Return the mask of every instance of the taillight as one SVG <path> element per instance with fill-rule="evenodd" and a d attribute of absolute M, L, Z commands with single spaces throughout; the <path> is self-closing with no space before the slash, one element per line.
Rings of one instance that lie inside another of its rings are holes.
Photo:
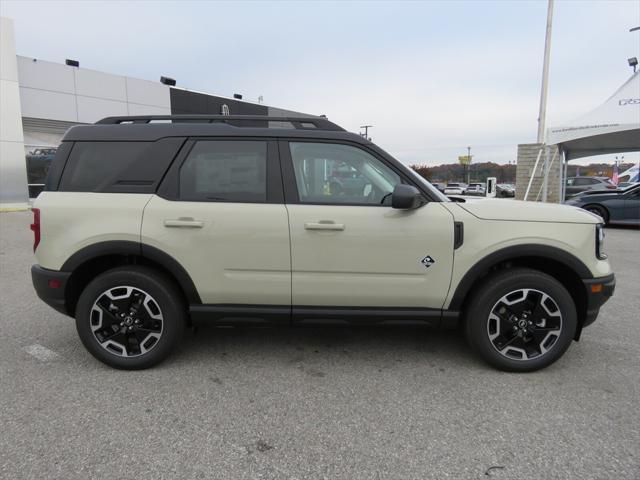
<path fill-rule="evenodd" d="M 33 249 L 35 253 L 35 251 L 40 242 L 41 237 L 40 224 L 40 210 L 36 208 L 32 209 L 34 215 L 33 219 L 33 223 L 30 225 L 30 229 L 34 232 L 34 244 Z"/>
<path fill-rule="evenodd" d="M 619 188 L 615 185 L 611 184 L 607 184 L 606 187 L 608 189 L 616 189 Z"/>

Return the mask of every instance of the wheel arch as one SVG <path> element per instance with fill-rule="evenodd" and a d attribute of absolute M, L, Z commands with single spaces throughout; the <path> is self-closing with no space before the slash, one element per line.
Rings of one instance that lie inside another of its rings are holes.
<path fill-rule="evenodd" d="M 585 210 L 589 207 L 595 206 L 603 210 L 604 210 L 605 216 L 603 219 L 606 225 L 608 223 L 611 217 L 611 213 L 609 209 L 602 203 L 596 202 L 590 202 L 592 203 L 587 203 L 583 206 L 581 208 Z"/>
<path fill-rule="evenodd" d="M 486 277 L 497 271 L 513 267 L 526 267 L 545 273 L 555 278 L 568 290 L 574 301 L 578 317 L 579 328 L 576 335 L 579 336 L 580 329 L 586 317 L 587 309 L 587 293 L 582 279 L 592 279 L 593 275 L 583 262 L 570 253 L 555 247 L 531 244 L 508 247 L 497 251 L 479 261 L 469 269 L 457 286 L 449 306 L 449 310 L 464 312 L 473 292 L 480 286 Z"/>
<path fill-rule="evenodd" d="M 61 271 L 71 272 L 65 292 L 65 303 L 68 314 L 74 316 L 77 302 L 80 295 L 88 283 L 99 274 L 112 268 L 127 265 L 144 265 L 155 269 L 163 273 L 173 280 L 187 304 L 200 304 L 201 300 L 193 281 L 184 268 L 171 256 L 158 248 L 136 242 L 126 241 L 106 241 L 87 246 L 73 254 L 61 267 Z"/>

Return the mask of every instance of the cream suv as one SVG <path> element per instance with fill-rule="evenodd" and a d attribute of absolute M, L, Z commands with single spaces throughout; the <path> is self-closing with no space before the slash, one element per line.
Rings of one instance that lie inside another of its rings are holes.
<path fill-rule="evenodd" d="M 96 358 L 116 368 L 139 369 L 158 364 L 177 345 L 184 327 L 191 321 L 209 321 L 219 325 L 322 325 L 345 324 L 426 325 L 439 328 L 462 327 L 472 348 L 491 365 L 504 370 L 527 371 L 543 368 L 558 359 L 596 317 L 600 307 L 614 292 L 615 279 L 602 248 L 602 219 L 576 207 L 489 199 L 453 202 L 412 171 L 367 140 L 320 117 L 290 118 L 231 116 L 154 116 L 107 118 L 94 125 L 72 127 L 66 134 L 50 169 L 45 190 L 38 197 L 33 207 L 36 264 L 32 268 L 33 284 L 42 301 L 75 319 L 81 341 Z"/>

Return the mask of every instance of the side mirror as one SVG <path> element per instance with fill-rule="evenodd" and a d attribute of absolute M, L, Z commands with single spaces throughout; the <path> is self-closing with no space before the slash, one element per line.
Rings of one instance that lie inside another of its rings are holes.
<path fill-rule="evenodd" d="M 422 206 L 425 202 L 419 190 L 413 186 L 404 184 L 396 185 L 392 194 L 392 208 L 397 209 L 414 209 Z"/>

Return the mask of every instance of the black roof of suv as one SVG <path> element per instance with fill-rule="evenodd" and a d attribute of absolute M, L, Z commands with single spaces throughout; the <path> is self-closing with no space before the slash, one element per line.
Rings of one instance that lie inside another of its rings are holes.
<path fill-rule="evenodd" d="M 249 116 L 197 115 L 162 115 L 160 116 L 144 116 L 110 117 L 101 120 L 92 125 L 80 125 L 70 128 L 62 139 L 63 141 L 154 141 L 162 138 L 180 136 L 223 136 L 298 137 L 336 139 L 348 140 L 364 144 L 371 145 L 369 141 L 359 135 L 347 131 L 323 117 L 283 117 Z"/>
<path fill-rule="evenodd" d="M 304 117 L 239 116 L 211 115 L 152 115 L 138 116 L 107 117 L 91 125 L 76 125 L 67 131 L 52 163 L 47 177 L 45 190 L 78 191 L 114 193 L 149 193 L 156 192 L 167 170 L 185 142 L 194 137 L 257 138 L 295 138 L 340 141 L 359 145 L 383 159 L 406 178 L 411 178 L 426 198 L 439 201 L 448 201 L 440 193 L 406 166 L 361 135 L 347 131 L 324 117 L 308 116 Z"/>

